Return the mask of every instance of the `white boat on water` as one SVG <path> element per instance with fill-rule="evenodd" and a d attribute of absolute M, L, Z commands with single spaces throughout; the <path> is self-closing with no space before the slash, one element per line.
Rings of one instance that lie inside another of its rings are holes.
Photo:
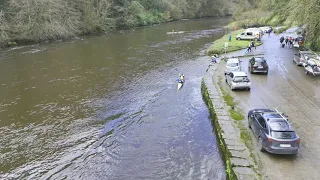
<path fill-rule="evenodd" d="M 185 32 L 183 31 L 179 31 L 175 32 L 167 32 L 167 34 L 180 34 Z"/>
<path fill-rule="evenodd" d="M 178 86 L 177 90 L 180 90 L 182 87 L 184 83 L 182 82 L 178 82 Z"/>

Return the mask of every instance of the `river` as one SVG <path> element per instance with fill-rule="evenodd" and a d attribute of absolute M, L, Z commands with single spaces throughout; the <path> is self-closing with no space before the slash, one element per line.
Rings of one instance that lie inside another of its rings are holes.
<path fill-rule="evenodd" d="M 210 179 L 221 180 L 226 178 L 224 166 L 220 156 L 213 127 L 200 92 L 201 79 L 209 63 L 203 52 L 206 46 L 225 33 L 216 27 L 228 24 L 228 19 L 203 19 L 173 22 L 154 26 L 116 32 L 101 36 L 76 38 L 68 41 L 28 46 L 3 50 L 0 56 L 0 179 L 97 179 L 123 180 L 136 179 Z M 186 82 L 183 88 L 177 92 L 177 77 L 180 72 L 185 74 Z M 172 29 L 186 31 L 184 34 L 167 35 Z"/>

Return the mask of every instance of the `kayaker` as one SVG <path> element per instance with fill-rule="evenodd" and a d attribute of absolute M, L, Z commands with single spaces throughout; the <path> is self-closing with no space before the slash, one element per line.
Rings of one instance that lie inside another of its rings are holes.
<path fill-rule="evenodd" d="M 180 81 L 183 82 L 184 82 L 184 74 L 181 74 L 180 77 Z"/>

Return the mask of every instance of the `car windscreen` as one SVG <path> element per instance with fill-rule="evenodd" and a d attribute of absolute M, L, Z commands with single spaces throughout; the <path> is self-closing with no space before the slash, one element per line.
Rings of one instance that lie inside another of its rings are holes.
<path fill-rule="evenodd" d="M 297 137 L 295 133 L 296 132 L 290 131 L 271 131 L 271 136 L 276 139 L 293 139 L 297 138 Z"/>
<path fill-rule="evenodd" d="M 230 67 L 238 67 L 239 66 L 238 63 L 228 63 L 227 66 Z"/>
<path fill-rule="evenodd" d="M 250 82 L 250 81 L 247 76 L 238 76 L 234 77 L 234 80 L 232 81 L 237 82 Z"/>

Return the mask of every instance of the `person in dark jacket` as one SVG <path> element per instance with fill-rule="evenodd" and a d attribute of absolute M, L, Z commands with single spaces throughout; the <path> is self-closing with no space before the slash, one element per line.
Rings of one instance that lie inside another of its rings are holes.
<path fill-rule="evenodd" d="M 284 40 L 284 39 L 283 35 L 280 39 L 280 43 L 282 44 Z"/>

